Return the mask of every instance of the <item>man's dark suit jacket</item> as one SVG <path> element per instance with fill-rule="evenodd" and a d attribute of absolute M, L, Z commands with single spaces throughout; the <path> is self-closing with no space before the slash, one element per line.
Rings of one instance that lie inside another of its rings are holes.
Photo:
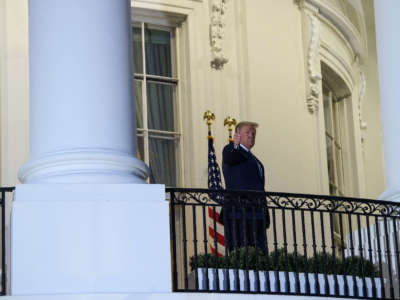
<path fill-rule="evenodd" d="M 253 155 L 244 149 L 239 145 L 238 149 L 234 149 L 234 144 L 231 142 L 223 148 L 223 160 L 222 165 L 225 181 L 226 189 L 241 190 L 247 190 L 264 191 L 265 179 L 264 173 L 265 175 L 263 164 Z M 262 174 L 260 174 L 259 167 L 257 163 L 258 162 L 262 169 Z"/>
<path fill-rule="evenodd" d="M 241 205 L 234 204 L 236 200 L 225 203 L 221 212 L 220 216 L 222 223 L 228 222 L 225 224 L 225 237 L 228 242 L 226 246 L 229 250 L 247 245 L 255 245 L 256 242 L 252 233 L 255 229 L 257 244 L 261 249 L 265 250 L 265 231 L 269 226 L 269 215 L 265 203 L 265 199 L 252 199 L 250 195 L 248 199 L 251 204 L 244 207 L 244 212 Z M 265 179 L 265 173 L 263 165 L 254 155 L 247 151 L 239 145 L 238 149 L 234 148 L 233 142 L 225 146 L 223 150 L 223 160 L 222 165 L 225 181 L 226 189 L 237 190 L 243 190 L 264 191 Z M 243 211 L 246 217 L 243 220 Z M 255 222 L 256 228 L 253 227 L 255 217 Z M 245 229 L 247 238 L 243 233 Z M 245 227 L 242 225 L 245 221 Z M 260 173 L 260 166 L 262 170 Z M 231 230 L 236 227 L 234 231 Z"/>

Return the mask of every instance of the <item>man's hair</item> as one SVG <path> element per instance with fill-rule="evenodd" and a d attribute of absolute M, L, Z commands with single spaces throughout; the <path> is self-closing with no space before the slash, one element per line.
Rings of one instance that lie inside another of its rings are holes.
<path fill-rule="evenodd" d="M 244 121 L 240 122 L 236 125 L 235 130 L 236 133 L 240 131 L 240 129 L 244 126 L 250 126 L 256 130 L 258 127 L 258 123 L 254 122 L 247 121 Z"/>

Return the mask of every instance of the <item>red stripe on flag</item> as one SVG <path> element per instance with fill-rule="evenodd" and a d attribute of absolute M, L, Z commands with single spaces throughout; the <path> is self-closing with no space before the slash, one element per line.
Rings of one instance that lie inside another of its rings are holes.
<path fill-rule="evenodd" d="M 217 238 L 216 238 L 218 243 L 224 246 L 225 246 L 224 237 L 223 235 L 217 232 Z M 212 238 L 215 239 L 215 234 L 214 229 L 209 226 L 209 233 Z"/>
<path fill-rule="evenodd" d="M 210 207 L 208 207 L 208 214 L 211 219 L 214 219 L 214 212 L 212 208 Z M 220 214 L 217 212 L 215 212 L 216 220 L 216 222 L 222 225 L 224 224 L 219 220 Z"/>
<path fill-rule="evenodd" d="M 211 253 L 214 254 L 215 254 L 215 250 L 210 244 Z M 216 256 L 220 257 L 225 256 L 223 254 L 218 252 L 218 255 Z"/>

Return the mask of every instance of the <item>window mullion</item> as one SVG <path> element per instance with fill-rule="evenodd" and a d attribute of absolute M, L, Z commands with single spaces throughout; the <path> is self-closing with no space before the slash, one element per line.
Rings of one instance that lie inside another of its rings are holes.
<path fill-rule="evenodd" d="M 176 161 L 178 161 L 180 166 L 179 170 L 178 185 L 185 186 L 184 178 L 185 180 L 184 172 L 183 141 L 183 137 L 182 133 L 183 123 L 181 102 L 182 86 L 180 83 L 174 90 L 176 98 L 176 111 L 178 116 L 179 116 L 177 124 L 175 130 L 181 134 L 179 136 L 176 154 Z M 171 38 L 172 49 L 171 53 L 176 55 L 172 55 L 172 66 L 174 67 L 174 71 L 172 75 L 176 77 L 176 78 L 180 78 L 180 65 L 179 61 L 180 53 L 179 45 L 180 45 L 178 28 L 176 27 L 174 30 L 174 42 Z"/>
<path fill-rule="evenodd" d="M 148 129 L 148 130 L 150 134 L 154 133 L 159 134 L 171 135 L 175 135 L 178 136 L 182 134 L 178 131 L 169 131 L 153 129 Z"/>
<path fill-rule="evenodd" d="M 341 119 L 340 121 L 341 116 L 340 105 L 342 104 L 341 100 L 337 100 L 335 97 L 332 102 L 334 113 L 335 119 L 334 117 L 335 128 L 334 133 L 335 131 L 335 154 L 336 160 L 337 174 L 336 172 L 337 179 L 338 191 L 343 192 L 343 173 L 342 156 L 341 147 L 342 149 L 341 138 L 342 133 L 341 130 Z"/>
<path fill-rule="evenodd" d="M 162 76 L 147 74 L 146 76 L 150 82 L 151 81 L 158 83 L 160 82 L 161 83 L 175 85 L 178 83 L 178 78 L 174 77 L 170 77 Z"/>
<path fill-rule="evenodd" d="M 328 95 L 329 101 L 328 99 L 329 106 L 329 110 L 331 126 L 332 131 L 331 134 L 334 142 L 336 140 L 336 136 L 337 136 L 335 124 L 336 122 L 334 113 L 333 102 L 333 94 L 331 90 L 329 90 L 329 97 Z"/>
<path fill-rule="evenodd" d="M 143 71 L 142 90 L 143 106 L 142 104 L 143 124 L 143 131 L 144 151 L 144 161 L 148 166 L 149 164 L 149 137 L 148 126 L 147 103 L 147 89 L 146 66 L 145 39 L 145 25 L 142 21 L 141 25 L 142 45 L 142 59 Z"/>
<path fill-rule="evenodd" d="M 342 125 L 342 135 L 344 142 L 344 146 L 342 143 L 342 160 L 343 180 L 343 189 L 345 193 L 350 192 L 344 189 L 346 188 L 346 187 L 344 183 L 346 182 L 345 177 L 344 159 L 343 159 L 345 154 L 347 158 L 348 156 L 348 150 L 350 146 L 350 141 L 348 132 L 349 132 L 348 124 L 347 119 L 348 121 L 348 115 L 346 103 L 348 102 L 344 102 L 342 103 L 343 111 L 343 115 L 341 120 L 343 120 Z M 347 181 L 347 186 L 351 185 L 351 181 Z M 341 101 L 347 101 L 348 98 L 346 98 Z M 352 177 L 348 176 L 348 180 Z"/>
<path fill-rule="evenodd" d="M 340 101 L 336 101 L 334 105 L 335 105 L 336 117 L 336 152 L 337 160 L 338 174 L 337 172 L 338 180 L 338 190 L 343 193 L 343 176 L 342 155 L 342 150 L 341 137 L 342 133 L 341 128 L 341 116 L 340 105 L 343 103 Z"/>
<path fill-rule="evenodd" d="M 336 133 L 337 155 L 338 177 L 338 183 L 339 189 L 342 193 L 343 192 L 344 184 L 344 174 L 343 163 L 342 138 L 343 134 L 342 129 L 342 118 L 343 116 L 341 106 L 342 108 L 343 103 L 343 99 L 335 102 L 336 120 L 336 129 L 337 127 Z"/>
<path fill-rule="evenodd" d="M 336 147 L 335 142 L 337 133 L 335 131 L 335 123 L 333 109 L 333 95 L 331 89 L 329 92 L 329 101 L 328 99 L 329 107 L 329 112 L 331 121 L 332 135 L 333 139 L 332 144 L 332 150 L 331 148 L 332 154 L 333 178 L 332 178 L 336 186 L 338 185 L 338 176 L 337 172 L 338 172 L 336 156 Z M 336 194 L 337 192 L 337 187 L 336 189 Z"/>

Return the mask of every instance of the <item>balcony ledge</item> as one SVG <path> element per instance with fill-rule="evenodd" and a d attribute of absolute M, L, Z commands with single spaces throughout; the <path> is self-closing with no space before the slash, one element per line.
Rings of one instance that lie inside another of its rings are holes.
<path fill-rule="evenodd" d="M 85 294 L 63 295 L 42 295 L 10 296 L 1 297 L 1 300 L 76 300 L 135 300 L 139 299 L 144 300 L 215 300 L 253 300 L 258 297 L 261 300 L 283 299 L 294 300 L 310 300 L 309 296 L 272 295 L 260 294 L 233 294 L 225 293 L 227 294 L 215 293 L 143 293 L 121 294 Z M 338 299 L 334 297 L 314 297 L 313 295 L 312 300 Z"/>

